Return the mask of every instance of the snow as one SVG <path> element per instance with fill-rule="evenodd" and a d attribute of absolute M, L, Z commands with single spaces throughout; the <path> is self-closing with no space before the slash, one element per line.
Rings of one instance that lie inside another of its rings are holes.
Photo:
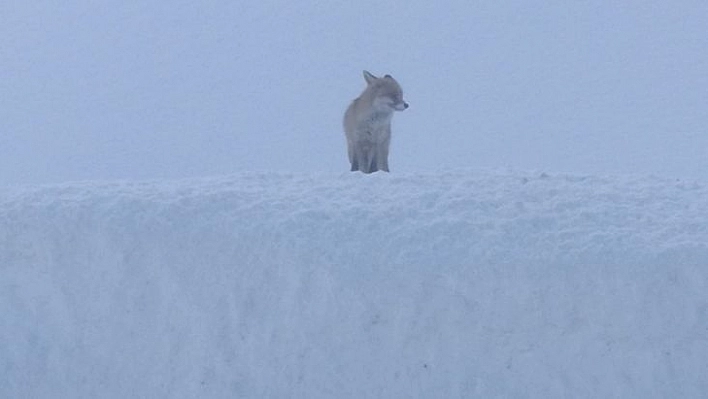
<path fill-rule="evenodd" d="M 390 174 L 244 173 L 230 176 L 172 181 L 93 181 L 55 185 L 4 187 L 0 196 L 0 398 L 94 397 L 109 398 L 142 397 L 448 398 L 489 397 L 703 397 L 708 391 L 708 186 L 703 182 L 643 176 L 586 176 L 491 170 L 463 170 L 424 174 Z"/>

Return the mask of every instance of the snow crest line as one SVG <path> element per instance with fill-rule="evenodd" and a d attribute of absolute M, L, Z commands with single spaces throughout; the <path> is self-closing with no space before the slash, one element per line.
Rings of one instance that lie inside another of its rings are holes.
<path fill-rule="evenodd" d="M 645 177 L 550 176 L 540 173 L 458 171 L 434 175 L 358 174 L 320 175 L 249 173 L 219 178 L 161 182 L 79 183 L 0 190 L 0 389 L 1 397 L 533 397 L 698 397 L 708 390 L 708 188 L 703 184 Z"/>

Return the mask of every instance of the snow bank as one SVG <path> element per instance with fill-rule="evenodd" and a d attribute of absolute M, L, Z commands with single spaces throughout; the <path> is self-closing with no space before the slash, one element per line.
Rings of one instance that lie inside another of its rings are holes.
<path fill-rule="evenodd" d="M 640 177 L 602 178 L 504 172 L 452 172 L 437 175 L 359 174 L 323 175 L 245 174 L 223 178 L 170 182 L 87 183 L 0 189 L 0 397 L 242 397 L 353 398 L 376 397 L 699 397 L 708 393 L 708 190 L 705 184 Z"/>

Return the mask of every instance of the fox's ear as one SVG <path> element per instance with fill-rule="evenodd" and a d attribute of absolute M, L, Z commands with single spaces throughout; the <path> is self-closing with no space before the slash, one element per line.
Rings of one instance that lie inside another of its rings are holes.
<path fill-rule="evenodd" d="M 365 70 L 364 69 L 363 74 L 364 78 L 369 85 L 373 84 L 378 78 L 369 72 Z"/>

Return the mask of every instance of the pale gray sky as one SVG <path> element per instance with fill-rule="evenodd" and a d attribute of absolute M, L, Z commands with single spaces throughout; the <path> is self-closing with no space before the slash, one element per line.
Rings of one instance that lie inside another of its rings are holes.
<path fill-rule="evenodd" d="M 13 0 L 0 4 L 0 185 L 92 179 L 144 179 L 220 175 L 243 171 L 345 172 L 348 165 L 340 119 L 346 106 L 364 87 L 361 70 L 393 75 L 401 84 L 410 109 L 395 116 L 391 160 L 392 172 L 420 172 L 451 168 L 507 168 L 578 174 L 652 174 L 708 180 L 708 2 L 683 0 L 671 2 L 648 0 L 577 2 L 560 1 L 448 2 L 414 1 L 389 2 L 265 1 L 30 2 Z"/>

